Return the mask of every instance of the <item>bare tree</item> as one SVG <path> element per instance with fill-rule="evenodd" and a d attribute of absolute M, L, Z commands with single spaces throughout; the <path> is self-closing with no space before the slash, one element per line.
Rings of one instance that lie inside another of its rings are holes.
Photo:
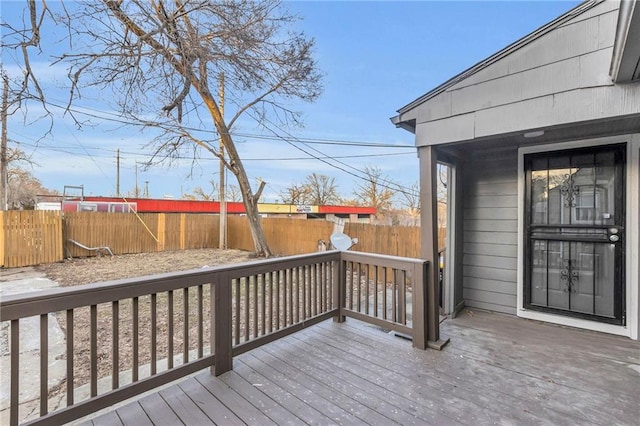
<path fill-rule="evenodd" d="M 54 19 L 45 0 L 27 0 L 25 12 L 21 27 L 13 27 L 3 19 L 2 24 L 2 50 L 16 51 L 21 60 L 21 67 L 22 71 L 21 75 L 6 76 L 14 83 L 11 87 L 10 102 L 11 108 L 9 115 L 21 110 L 26 111 L 26 100 L 37 100 L 42 106 L 46 115 L 50 116 L 45 99 L 45 95 L 37 75 L 32 68 L 30 58 L 31 52 L 39 52 L 41 48 L 41 28 L 47 18 Z M 5 75 L 5 70 L 3 70 L 3 78 Z"/>
<path fill-rule="evenodd" d="M 293 183 L 284 190 L 280 192 L 280 196 L 282 200 L 282 203 L 286 204 L 295 205 L 308 204 L 310 199 L 310 195 L 308 186 L 304 184 L 299 184 Z"/>
<path fill-rule="evenodd" d="M 225 192 L 225 198 L 229 201 L 234 202 L 238 202 L 242 201 L 242 197 L 240 189 L 237 185 L 231 185 L 228 186 Z"/>
<path fill-rule="evenodd" d="M 55 190 L 51 190 L 43 186 L 39 179 L 35 177 L 29 168 L 37 165 L 29 157 L 25 152 L 18 148 L 10 146 L 7 150 L 7 204 L 9 209 L 34 209 L 37 201 L 37 197 L 43 195 L 58 195 L 59 193 Z"/>
<path fill-rule="evenodd" d="M 376 166 L 365 166 L 364 170 L 365 176 L 362 183 L 358 184 L 354 191 L 354 195 L 360 204 L 374 207 L 378 210 L 379 214 L 383 214 L 391 210 L 396 192 L 389 187 L 392 186 L 398 186 L 387 177 L 384 177 L 380 168 Z"/>
<path fill-rule="evenodd" d="M 208 182 L 210 185 L 210 187 L 204 190 L 201 186 L 195 187 L 192 193 L 183 194 L 183 198 L 191 200 L 215 201 L 215 199 L 219 199 L 219 191 L 217 183 L 213 179 Z"/>
<path fill-rule="evenodd" d="M 283 10 L 280 0 L 233 0 L 218 2 L 199 0 L 128 0 L 103 0 L 79 3 L 57 19 L 68 26 L 70 53 L 59 56 L 58 61 L 68 64 L 71 87 L 67 112 L 73 117 L 71 106 L 86 87 L 112 88 L 121 115 L 134 123 L 155 129 L 157 136 L 150 146 L 155 161 L 170 160 L 183 156 L 186 150 L 196 160 L 203 151 L 221 159 L 226 167 L 236 177 L 245 206 L 257 255 L 271 255 L 261 226 L 257 206 L 264 184 L 253 190 L 231 132 L 242 120 L 249 119 L 261 125 L 299 125 L 300 114 L 285 107 L 284 101 L 295 99 L 313 102 L 321 93 L 321 75 L 312 56 L 314 41 L 294 30 L 293 25 L 298 18 Z M 218 79 L 223 73 L 225 81 L 224 104 L 218 91 Z"/>
<path fill-rule="evenodd" d="M 209 180 L 210 187 L 206 189 L 199 186 L 194 188 L 193 192 L 183 194 L 182 197 L 189 200 L 198 200 L 211 201 L 220 200 L 219 186 L 215 180 Z M 237 202 L 242 201 L 241 193 L 237 185 L 229 185 L 225 192 L 226 201 Z"/>
<path fill-rule="evenodd" d="M 312 173 L 306 177 L 305 186 L 309 195 L 309 204 L 320 205 L 330 205 L 339 203 L 340 199 L 335 182 L 335 178 L 325 175 L 316 173 Z"/>
<path fill-rule="evenodd" d="M 418 216 L 420 213 L 421 204 L 420 199 L 420 186 L 418 182 L 415 182 L 407 188 L 401 192 L 402 198 L 402 207 L 404 207 L 411 216 Z"/>

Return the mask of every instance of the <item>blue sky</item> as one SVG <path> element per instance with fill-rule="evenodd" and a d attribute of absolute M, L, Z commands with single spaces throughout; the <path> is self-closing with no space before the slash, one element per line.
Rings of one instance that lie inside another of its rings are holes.
<path fill-rule="evenodd" d="M 266 180 L 265 202 L 277 201 L 282 191 L 293 182 L 302 182 L 307 174 L 316 172 L 335 177 L 341 194 L 349 199 L 359 178 L 338 169 L 345 169 L 356 175 L 367 165 L 379 167 L 389 178 L 407 187 L 418 180 L 418 164 L 414 150 L 405 146 L 413 144 L 413 135 L 392 125 L 389 120 L 396 110 L 453 76 L 560 15 L 579 3 L 575 1 L 555 1 L 443 2 L 427 1 L 397 2 L 393 1 L 365 2 L 300 1 L 285 3 L 289 10 L 304 17 L 297 27 L 316 39 L 316 58 L 325 78 L 323 95 L 314 104 L 296 104 L 295 108 L 304 112 L 304 129 L 288 129 L 299 138 L 386 144 L 399 146 L 392 148 L 316 144 L 301 147 L 308 151 L 313 146 L 315 155 L 329 157 L 322 162 L 281 141 L 241 138 L 238 145 L 250 178 Z M 62 190 L 64 185 L 84 185 L 86 194 L 115 195 L 116 168 L 115 149 L 121 148 L 121 192 L 135 187 L 135 164 L 147 158 L 142 147 L 150 138 L 136 129 L 124 128 L 109 121 L 78 115 L 92 122 L 79 130 L 68 117 L 56 117 L 51 135 L 41 138 L 50 122 L 38 119 L 39 108 L 33 105 L 23 114 L 17 113 L 8 120 L 8 135 L 39 164 L 32 171 L 48 188 Z M 151 197 L 178 196 L 217 178 L 217 161 L 207 158 L 194 168 L 187 162 L 138 170 L 138 181 L 141 188 L 147 180 Z M 43 37 L 43 55 L 32 58 L 51 101 L 63 103 L 66 92 L 61 86 L 66 74 L 64 68 L 50 66 L 50 52 L 59 36 L 47 32 Z M 103 93 L 95 93 L 76 105 L 92 115 L 111 113 Z M 21 16 L 22 2 L 2 1 L 2 21 L 14 22 Z M 10 74 L 19 72 L 14 53 L 2 50 L 3 67 Z M 247 133 L 254 134 L 259 130 L 247 128 Z"/>

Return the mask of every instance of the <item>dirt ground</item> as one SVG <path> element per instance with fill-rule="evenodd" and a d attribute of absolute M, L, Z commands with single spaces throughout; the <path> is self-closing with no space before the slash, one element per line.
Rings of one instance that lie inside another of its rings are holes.
<path fill-rule="evenodd" d="M 252 260 L 253 253 L 237 250 L 199 249 L 195 250 L 172 251 L 153 253 L 146 253 L 96 257 L 67 259 L 62 262 L 42 265 L 36 268 L 45 273 L 47 277 L 56 282 L 61 286 L 71 286 L 124 278 L 136 277 L 153 274 L 187 270 L 196 268 L 242 262 Z"/>
<path fill-rule="evenodd" d="M 201 249 L 191 250 L 109 256 L 65 260 L 59 263 L 41 265 L 37 269 L 45 273 L 47 277 L 63 287 L 170 272 L 255 260 L 252 253 L 236 250 Z M 155 346 L 158 360 L 183 353 L 184 339 L 184 307 L 185 293 L 179 290 L 170 295 L 173 299 L 173 332 L 169 338 L 170 311 L 167 292 L 157 294 L 157 340 Z M 74 386 L 78 387 L 88 383 L 90 376 L 90 311 L 88 307 L 74 309 Z M 112 371 L 113 355 L 113 307 L 111 303 L 97 306 L 98 365 L 98 378 L 109 377 Z M 132 299 L 119 300 L 119 314 L 118 363 L 120 372 L 130 370 L 136 357 L 133 353 Z M 139 366 L 151 362 L 151 296 L 138 297 L 138 347 L 137 356 Z M 188 293 L 189 312 L 188 349 L 193 351 L 197 346 L 197 315 L 198 295 L 197 288 L 191 288 Z M 207 313 L 210 298 L 207 284 L 203 292 L 204 317 L 203 324 L 205 349 L 208 345 L 210 324 Z M 66 332 L 66 312 L 57 312 L 56 317 L 61 329 Z M 63 392 L 66 385 L 63 381 L 56 389 L 50 389 L 50 397 Z M 174 346 L 171 355 L 169 346 L 170 340 Z"/>

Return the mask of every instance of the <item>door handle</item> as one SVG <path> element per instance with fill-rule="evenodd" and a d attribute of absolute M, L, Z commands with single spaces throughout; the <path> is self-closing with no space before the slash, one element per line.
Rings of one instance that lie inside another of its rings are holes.
<path fill-rule="evenodd" d="M 612 242 L 616 242 L 619 241 L 620 237 L 617 235 L 614 234 L 609 236 L 609 240 Z"/>

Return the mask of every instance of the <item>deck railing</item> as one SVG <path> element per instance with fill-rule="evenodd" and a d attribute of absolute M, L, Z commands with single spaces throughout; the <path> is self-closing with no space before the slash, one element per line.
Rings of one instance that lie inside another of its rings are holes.
<path fill-rule="evenodd" d="M 26 418 L 22 412 L 29 409 L 28 396 L 21 397 L 21 383 L 34 382 L 29 386 L 40 389 L 34 402 L 39 416 L 31 421 L 40 424 L 57 424 L 68 422 L 207 367 L 217 376 L 231 369 L 234 356 L 332 317 L 339 321 L 351 317 L 412 336 L 415 347 L 426 349 L 426 291 L 424 282 L 426 262 L 419 260 L 350 252 L 331 251 L 123 280 L 77 286 L 4 297 L 0 302 L 0 321 L 9 341 L 10 362 L 9 421 L 13 426 Z M 39 344 L 36 349 L 39 367 L 23 365 L 29 360 L 20 360 L 21 330 L 39 327 Z M 64 330 L 64 343 L 53 344 L 56 336 L 55 330 Z M 65 371 L 57 381 L 50 369 Z M 58 404 L 51 394 L 64 397 Z M 65 364 L 63 369 L 51 367 L 60 362 Z"/>

